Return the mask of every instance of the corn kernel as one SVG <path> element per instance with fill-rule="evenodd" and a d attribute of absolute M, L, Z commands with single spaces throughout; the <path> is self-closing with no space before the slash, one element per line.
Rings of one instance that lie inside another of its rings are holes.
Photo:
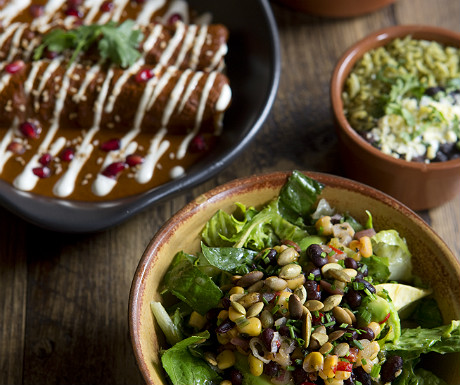
<path fill-rule="evenodd" d="M 334 355 L 330 355 L 325 358 L 323 367 L 322 372 L 326 378 L 332 378 L 334 377 L 338 362 L 338 356 Z"/>
<path fill-rule="evenodd" d="M 319 371 L 323 369 L 324 362 L 324 358 L 322 354 L 318 352 L 315 351 L 308 354 L 305 358 L 303 362 L 303 369 L 308 373 L 315 372 Z"/>
<path fill-rule="evenodd" d="M 242 333 L 246 334 L 250 336 L 259 336 L 261 332 L 262 328 L 261 322 L 259 318 L 253 317 L 248 319 L 247 320 L 247 321 L 239 325 L 237 325 L 238 330 Z"/>
<path fill-rule="evenodd" d="M 220 385 L 232 385 L 231 381 L 227 380 L 225 380 L 221 382 Z"/>
<path fill-rule="evenodd" d="M 251 374 L 257 377 L 261 375 L 263 372 L 263 362 L 259 359 L 254 356 L 255 355 L 250 354 L 248 358 L 249 366 Z"/>
<path fill-rule="evenodd" d="M 226 320 L 228 318 L 229 312 L 226 310 L 221 310 L 218 315 L 217 319 L 222 321 Z"/>
<path fill-rule="evenodd" d="M 327 236 L 332 235 L 333 231 L 333 227 L 330 216 L 324 216 L 320 218 L 319 218 L 315 224 L 315 227 L 321 235 Z"/>
<path fill-rule="evenodd" d="M 227 369 L 231 367 L 235 364 L 236 359 L 233 351 L 229 350 L 223 350 L 216 358 L 218 368 L 222 370 Z"/>
<path fill-rule="evenodd" d="M 346 380 L 350 378 L 351 376 L 351 372 L 345 371 L 336 371 L 335 375 L 335 379 L 340 380 Z"/>
<path fill-rule="evenodd" d="M 360 252 L 363 258 L 369 258 L 373 253 L 372 244 L 370 239 L 368 236 L 364 236 L 360 238 L 360 245 L 361 243 Z"/>
<path fill-rule="evenodd" d="M 205 316 L 203 316 L 195 311 L 193 311 L 190 316 L 189 323 L 190 326 L 195 328 L 198 329 L 202 329 L 205 325 L 207 321 L 207 320 Z"/>
<path fill-rule="evenodd" d="M 244 288 L 239 286 L 236 286 L 232 287 L 229 291 L 229 295 L 236 294 L 244 294 Z"/>

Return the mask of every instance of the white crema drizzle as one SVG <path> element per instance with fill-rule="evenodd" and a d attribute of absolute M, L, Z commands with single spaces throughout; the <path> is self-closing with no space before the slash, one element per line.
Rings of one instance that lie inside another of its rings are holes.
<path fill-rule="evenodd" d="M 0 12 L 0 18 L 3 27 L 7 27 L 11 22 L 13 20 L 25 9 L 31 4 L 31 0 L 13 0 L 8 2 L 8 3 Z"/>

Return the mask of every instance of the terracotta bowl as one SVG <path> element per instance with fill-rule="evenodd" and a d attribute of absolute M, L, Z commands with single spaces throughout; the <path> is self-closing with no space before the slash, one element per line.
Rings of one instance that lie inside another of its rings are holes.
<path fill-rule="evenodd" d="M 278 3 L 285 5 L 292 9 L 316 16 L 335 18 L 344 18 L 358 16 L 373 12 L 384 7 L 388 6 L 397 0 L 314 0 L 277 0 Z"/>
<path fill-rule="evenodd" d="M 368 143 L 351 127 L 346 118 L 343 109 L 342 93 L 345 82 L 354 65 L 367 51 L 387 44 L 394 39 L 410 35 L 414 38 L 436 41 L 443 44 L 460 47 L 460 34 L 452 31 L 430 26 L 393 26 L 374 33 L 361 40 L 348 49 L 338 62 L 333 73 L 330 89 L 331 103 L 337 131 L 343 152 L 341 156 L 346 176 L 370 185 L 391 195 L 415 210 L 429 209 L 438 206 L 455 197 L 460 191 L 460 159 L 428 164 L 413 162 L 397 159 L 383 153 Z"/>
<path fill-rule="evenodd" d="M 200 196 L 182 209 L 169 220 L 164 225 L 152 239 L 141 259 L 134 277 L 130 295 L 129 312 L 130 333 L 135 356 L 141 372 L 147 384 L 167 385 L 159 358 L 159 348 L 164 345 L 163 337 L 150 312 L 150 301 L 160 300 L 159 285 L 174 255 L 181 250 L 192 253 L 199 250 L 201 230 L 209 218 L 219 209 L 231 212 L 235 209 L 235 201 L 259 207 L 278 195 L 289 174 L 284 172 L 280 172 L 236 180 L 216 188 Z M 332 206 L 348 212 L 362 222 L 367 219 L 365 209 L 371 210 L 375 229 L 396 229 L 406 238 L 409 248 L 413 254 L 414 271 L 433 287 L 445 321 L 460 319 L 460 264 L 446 245 L 432 229 L 418 216 L 408 208 L 387 195 L 365 185 L 346 179 L 325 174 L 309 172 L 306 174 L 326 185 L 321 196 L 328 199 Z M 439 374 L 451 385 L 457 384 L 460 377 L 460 366 L 453 363 L 459 363 L 460 355 L 444 355 L 438 369 Z"/>

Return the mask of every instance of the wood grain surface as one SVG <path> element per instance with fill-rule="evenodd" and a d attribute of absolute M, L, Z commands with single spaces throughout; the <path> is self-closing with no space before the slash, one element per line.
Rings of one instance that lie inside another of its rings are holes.
<path fill-rule="evenodd" d="M 329 99 L 329 81 L 335 63 L 347 47 L 370 32 L 393 24 L 429 24 L 460 31 L 460 2 L 456 0 L 399 0 L 393 5 L 372 14 L 344 20 L 332 20 L 310 17 L 273 5 L 282 44 L 282 73 L 278 95 L 273 108 L 261 131 L 243 154 L 218 176 L 198 187 L 161 205 L 149 209 L 123 224 L 104 232 L 88 235 L 65 235 L 38 229 L 0 208 L 0 384 L 139 384 L 143 382 L 136 366 L 129 339 L 128 320 L 128 300 L 131 281 L 141 255 L 155 232 L 169 217 L 197 195 L 217 185 L 236 178 L 268 171 L 302 169 L 340 174 L 341 153 L 333 129 Z M 460 254 L 460 195 L 453 200 L 439 208 L 419 214 L 438 232 L 458 258 Z"/>

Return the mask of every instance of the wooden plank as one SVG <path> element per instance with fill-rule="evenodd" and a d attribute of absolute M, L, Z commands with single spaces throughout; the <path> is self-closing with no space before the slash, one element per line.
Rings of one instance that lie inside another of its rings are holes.
<path fill-rule="evenodd" d="M 24 333 L 26 311 L 25 310 L 27 281 L 27 269 L 25 249 L 25 234 L 26 224 L 22 221 L 3 209 L 0 209 L 0 294 L 2 299 L 0 311 L 0 384 L 22 384 Z"/>

